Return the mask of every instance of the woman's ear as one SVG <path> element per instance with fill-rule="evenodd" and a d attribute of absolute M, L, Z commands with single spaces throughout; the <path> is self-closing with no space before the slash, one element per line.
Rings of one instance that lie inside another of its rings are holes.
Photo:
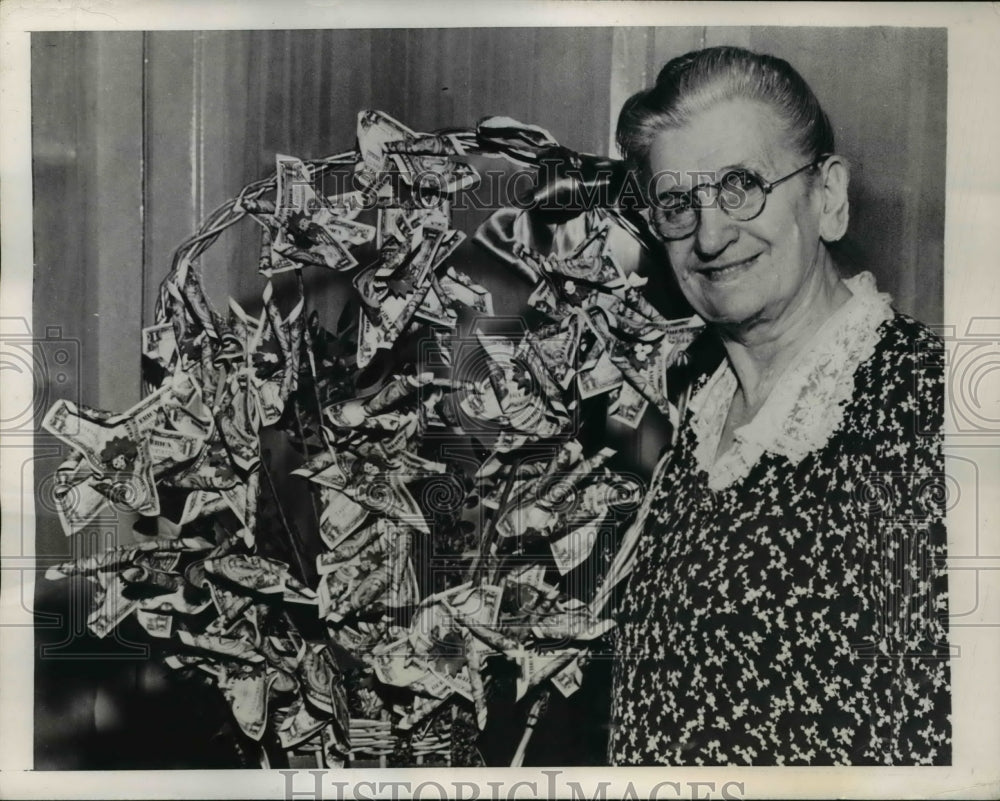
<path fill-rule="evenodd" d="M 833 155 L 828 157 L 821 167 L 820 178 L 823 204 L 821 212 L 819 231 L 821 238 L 826 242 L 835 242 L 845 235 L 848 225 L 849 213 L 848 189 L 850 174 L 848 163 L 841 156 Z"/>

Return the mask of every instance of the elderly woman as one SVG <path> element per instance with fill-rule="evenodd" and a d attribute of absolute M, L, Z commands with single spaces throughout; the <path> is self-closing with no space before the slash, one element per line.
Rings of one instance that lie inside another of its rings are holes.
<path fill-rule="evenodd" d="M 951 753 L 945 550 L 941 488 L 942 381 L 939 342 L 926 326 L 896 311 L 868 272 L 845 279 L 827 247 L 844 235 L 848 222 L 848 165 L 835 152 L 831 125 L 807 84 L 786 61 L 724 46 L 691 53 L 668 62 L 653 87 L 632 97 L 620 114 L 617 141 L 649 189 L 649 219 L 685 297 L 707 325 L 705 334 L 725 350 L 721 365 L 696 376 L 677 443 L 659 467 L 640 518 L 636 561 L 619 608 L 620 633 L 614 686 L 610 759 L 615 764 L 877 765 L 950 764 Z"/>

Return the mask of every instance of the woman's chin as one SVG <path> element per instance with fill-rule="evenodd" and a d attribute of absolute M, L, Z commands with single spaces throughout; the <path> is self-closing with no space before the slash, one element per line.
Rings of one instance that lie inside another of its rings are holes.
<path fill-rule="evenodd" d="M 738 327 L 748 324 L 759 316 L 761 310 L 761 306 L 752 302 L 744 294 L 738 297 L 713 299 L 714 302 L 707 306 L 705 312 L 700 315 L 705 322 L 726 327 Z"/>

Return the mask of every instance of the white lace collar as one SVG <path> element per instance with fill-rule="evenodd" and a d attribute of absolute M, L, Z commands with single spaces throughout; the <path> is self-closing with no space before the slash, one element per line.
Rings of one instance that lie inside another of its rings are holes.
<path fill-rule="evenodd" d="M 745 477 L 765 452 L 783 456 L 796 465 L 809 453 L 824 446 L 842 421 L 845 406 L 853 395 L 855 370 L 871 356 L 879 339 L 877 326 L 893 316 L 890 296 L 877 291 L 872 273 L 865 272 L 844 281 L 853 294 L 816 332 L 803 350 L 788 367 L 754 418 L 747 424 L 735 430 L 733 445 L 716 460 L 715 456 L 732 399 L 737 388 L 737 380 L 726 358 L 702 389 L 690 400 L 691 425 L 697 441 L 694 454 L 698 467 L 708 474 L 708 487 L 720 490 Z"/>

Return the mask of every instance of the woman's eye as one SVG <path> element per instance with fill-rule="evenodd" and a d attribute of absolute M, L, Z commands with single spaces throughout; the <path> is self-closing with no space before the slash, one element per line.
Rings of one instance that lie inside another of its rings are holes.
<path fill-rule="evenodd" d="M 719 186 L 719 200 L 721 207 L 728 211 L 733 212 L 749 204 L 757 194 L 760 188 L 760 183 L 752 174 L 742 171 L 732 171 L 723 176 Z"/>
<path fill-rule="evenodd" d="M 751 174 L 745 171 L 732 171 L 724 175 L 721 184 L 722 188 L 737 191 L 746 191 L 759 185 L 758 180 Z"/>

